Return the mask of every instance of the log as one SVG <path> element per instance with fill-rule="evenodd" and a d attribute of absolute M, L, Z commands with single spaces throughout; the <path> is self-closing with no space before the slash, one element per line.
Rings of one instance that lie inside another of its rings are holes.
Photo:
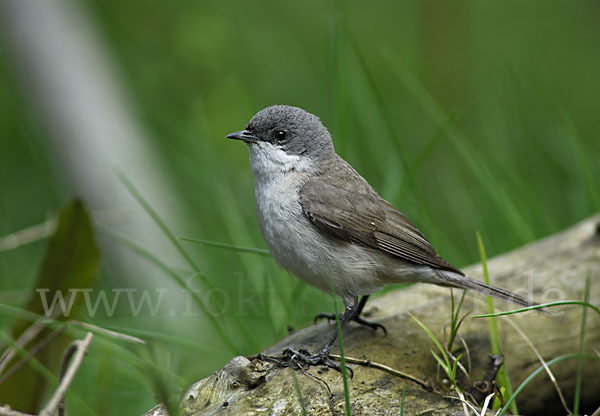
<path fill-rule="evenodd" d="M 400 415 L 402 407 L 405 415 L 464 415 L 463 407 L 431 353 L 436 347 L 428 336 L 408 314 L 414 315 L 430 329 L 440 341 L 447 342 L 450 317 L 450 289 L 429 285 L 415 285 L 410 288 L 392 291 L 370 301 L 365 309 L 370 319 L 384 324 L 388 330 L 387 335 L 350 323 L 344 332 L 345 356 L 383 365 L 388 369 L 350 363 L 355 375 L 349 382 L 352 415 Z M 300 393 L 308 415 L 345 415 L 343 379 L 339 372 L 318 367 L 296 370 L 279 366 L 257 357 L 235 357 L 222 369 L 193 385 L 183 398 L 182 413 L 186 415 L 302 415 Z M 583 300 L 586 278 L 591 279 L 590 304 L 600 305 L 600 215 L 596 215 L 563 232 L 487 261 L 492 283 L 532 298 L 541 303 L 568 299 Z M 576 305 L 547 308 L 548 313 L 533 311 L 497 318 L 505 364 L 514 388 L 541 365 L 529 341 L 546 361 L 562 355 L 578 352 L 583 307 Z M 467 392 L 476 381 L 482 381 L 490 365 L 491 350 L 488 318 L 478 319 L 467 317 L 460 328 L 458 340 L 454 345 L 455 354 L 463 353 L 460 361 L 468 371 L 468 376 L 460 374 L 458 384 Z M 542 373 L 526 386 L 516 400 L 521 414 L 566 414 L 555 388 L 546 374 Z M 297 331 L 262 353 L 277 357 L 286 347 L 303 348 L 316 352 L 327 339 L 333 326 L 324 322 Z M 600 362 L 586 359 L 582 369 L 581 409 L 591 414 L 600 404 Z M 578 360 L 572 359 L 551 367 L 568 405 L 573 404 Z M 600 316 L 588 309 L 584 349 L 598 358 L 600 342 Z M 468 292 L 462 311 L 471 315 L 487 312 L 486 297 Z M 463 270 L 470 276 L 482 279 L 481 265 L 477 264 Z M 164 409 L 158 405 L 145 415 L 164 415 Z M 503 310 L 515 309 L 511 304 L 495 302 Z M 411 375 L 415 380 L 403 377 L 392 369 Z M 513 325 L 517 326 L 528 339 L 524 338 Z"/>

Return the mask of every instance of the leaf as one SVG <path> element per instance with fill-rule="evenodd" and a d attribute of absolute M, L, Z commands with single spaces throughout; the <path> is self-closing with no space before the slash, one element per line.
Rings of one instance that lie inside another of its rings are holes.
<path fill-rule="evenodd" d="M 87 289 L 92 287 L 99 270 L 99 253 L 94 238 L 94 232 L 88 211 L 80 200 L 74 200 L 59 211 L 56 229 L 48 242 L 41 265 L 37 281 L 31 293 L 31 297 L 25 309 L 38 315 L 51 316 L 58 321 L 77 317 L 84 296 L 72 296 L 74 289 Z M 37 411 L 46 386 L 46 378 L 26 364 L 0 385 L 0 395 L 3 403 L 24 412 L 33 413 Z M 54 374 L 58 374 L 58 369 L 65 347 L 71 340 L 61 334 L 35 355 L 36 359 Z M 17 339 L 33 322 L 23 319 L 16 319 L 12 328 L 12 338 Z M 50 333 L 49 329 L 44 329 L 24 347 L 28 352 Z M 9 367 L 21 359 L 23 354 L 16 355 Z"/>

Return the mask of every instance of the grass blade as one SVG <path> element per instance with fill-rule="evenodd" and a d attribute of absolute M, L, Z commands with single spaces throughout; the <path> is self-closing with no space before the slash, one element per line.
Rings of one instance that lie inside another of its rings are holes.
<path fill-rule="evenodd" d="M 571 146 L 573 150 L 575 158 L 577 161 L 576 165 L 580 170 L 584 182 L 586 186 L 590 201 L 596 211 L 600 210 L 600 194 L 598 184 L 591 165 L 590 165 L 587 152 L 581 143 L 581 140 L 574 125 L 566 112 L 562 111 L 560 113 L 563 120 L 566 125 Z"/>
<path fill-rule="evenodd" d="M 301 407 L 302 415 L 304 416 L 308 416 L 308 413 L 306 405 L 303 394 L 300 387 L 297 376 L 295 371 L 292 371 L 292 375 L 294 380 L 294 384 L 297 396 Z"/>
<path fill-rule="evenodd" d="M 585 330 L 587 314 L 587 308 L 583 306 L 582 311 L 582 318 L 579 337 L 579 356 L 577 366 L 576 381 L 574 402 L 573 407 L 573 413 L 577 416 L 579 413 L 580 402 L 581 396 L 581 391 L 582 371 L 583 361 L 582 359 L 584 346 L 585 334 Z M 586 279 L 584 293 L 584 302 L 587 303 L 589 302 L 590 287 L 590 280 L 589 275 Z"/>
<path fill-rule="evenodd" d="M 106 229 L 100 229 L 103 233 L 134 252 L 148 261 L 162 271 L 174 281 L 179 286 L 186 291 L 200 309 L 222 341 L 230 350 L 233 353 L 237 351 L 235 344 L 223 328 L 223 322 L 218 322 L 214 315 L 209 312 L 206 306 L 195 290 L 190 290 L 189 286 L 181 276 L 170 267 L 139 245 L 131 240 L 112 230 Z"/>
<path fill-rule="evenodd" d="M 400 157 L 403 173 L 401 182 L 395 197 L 398 199 L 404 190 L 403 187 L 407 184 L 412 188 L 420 208 L 420 212 L 425 222 L 428 229 L 431 240 L 435 243 L 438 239 L 437 234 L 438 233 L 428 213 L 416 175 L 417 163 L 422 164 L 436 144 L 439 143 L 441 138 L 445 137 L 444 133 L 447 128 L 447 125 L 453 121 L 452 115 L 444 123 L 439 126 L 438 132 L 418 156 L 421 160 L 416 160 L 412 162 L 403 144 L 404 140 L 400 137 L 399 130 L 395 125 L 395 117 L 385 102 L 385 95 L 376 82 L 376 77 L 370 69 L 366 59 L 361 50 L 355 37 L 349 34 L 348 38 L 350 43 L 357 58 L 360 68 L 366 79 L 371 92 L 381 114 L 390 138 L 390 142 Z"/>
<path fill-rule="evenodd" d="M 338 344 L 340 352 L 340 361 L 344 388 L 345 410 L 347 416 L 351 416 L 352 412 L 351 407 L 349 387 L 348 378 L 345 355 L 344 351 L 343 338 L 343 334 L 336 301 L 335 300 L 335 290 L 333 285 L 333 281 L 331 280 L 332 299 L 333 299 L 334 312 L 336 319 L 336 326 L 338 334 Z"/>
<path fill-rule="evenodd" d="M 402 385 L 401 394 L 400 411 L 400 415 L 403 416 L 404 416 L 405 412 L 404 412 L 405 394 L 405 386 L 404 384 Z"/>
<path fill-rule="evenodd" d="M 595 312 L 600 316 L 600 309 L 594 305 L 587 302 L 575 300 L 567 300 L 563 301 L 558 301 L 541 304 L 517 309 L 509 311 L 499 312 L 488 314 L 473 315 L 469 318 L 488 318 L 509 315 L 525 312 L 533 310 L 542 309 L 549 307 L 568 305 L 581 305 L 591 309 Z"/>
<path fill-rule="evenodd" d="M 550 380 L 554 386 L 558 396 L 565 411 L 567 415 L 571 415 L 572 413 L 569 409 L 564 396 L 553 373 L 547 365 L 546 361 L 543 358 L 540 353 L 529 338 L 511 318 L 505 318 L 506 320 L 524 340 L 532 350 L 536 356 L 538 360 L 544 368 Z"/>
<path fill-rule="evenodd" d="M 22 358 L 26 358 L 28 366 L 32 368 L 37 373 L 47 382 L 51 389 L 55 389 L 59 383 L 59 379 L 48 367 L 34 356 L 29 354 L 27 350 L 22 347 L 11 337 L 4 331 L 0 331 L 0 338 L 2 338 L 14 348 L 18 356 Z M 75 401 L 79 411 L 83 411 L 89 415 L 96 415 L 96 413 L 90 408 L 88 404 L 77 392 L 70 390 L 67 394 Z"/>
<path fill-rule="evenodd" d="M 176 248 L 195 273 L 194 276 L 198 277 L 201 281 L 208 289 L 212 289 L 213 286 L 187 252 L 183 246 L 159 215 L 145 199 L 130 180 L 121 171 L 117 171 L 117 175 L 132 195 L 150 216 Z M 223 330 L 222 323 L 217 322 L 216 318 L 206 311 L 205 314 L 209 319 L 215 330 L 219 334 L 221 338 L 234 353 L 237 349 L 233 341 Z M 245 339 L 251 340 L 255 346 L 254 349 L 260 349 L 258 344 L 243 322 L 235 319 L 236 327 L 242 332 L 249 336 Z M 216 309 L 221 309 L 222 305 L 218 304 Z"/>
<path fill-rule="evenodd" d="M 329 85 L 332 87 L 328 90 L 331 103 L 331 107 L 334 112 L 332 131 L 337 140 L 336 146 L 341 154 L 344 154 L 346 144 L 344 131 L 346 111 L 346 75 L 347 71 L 344 70 L 346 23 L 347 0 L 338 0 L 334 2 L 334 11 L 330 17 L 330 32 L 328 37 L 329 45 L 328 51 L 329 65 Z"/>
<path fill-rule="evenodd" d="M 407 314 L 426 332 L 429 337 L 434 343 L 442 355 L 444 359 L 445 365 L 449 370 L 451 366 L 449 358 L 445 350 L 437 338 L 425 324 L 424 324 L 417 318 L 410 313 Z"/>
<path fill-rule="evenodd" d="M 493 354 L 500 356 L 502 353 L 498 328 L 496 318 L 492 317 L 489 322 L 490 338 Z M 484 282 L 488 285 L 490 285 L 489 275 L 487 265 L 487 259 L 484 245 L 480 234 L 478 231 L 476 234 L 483 272 Z M 504 362 L 498 374 L 500 381 L 499 385 L 505 387 L 507 396 L 512 396 L 512 392 L 513 392 L 506 366 Z M 494 306 L 492 296 L 487 296 L 488 309 L 490 314 L 494 314 Z M 514 400 L 511 404 L 511 412 L 514 414 L 519 414 L 516 403 Z"/>
<path fill-rule="evenodd" d="M 338 342 L 340 353 L 340 359 L 344 389 L 345 408 L 347 416 L 351 416 L 352 412 L 351 407 L 348 377 L 344 350 L 341 324 L 338 313 L 336 311 L 336 323 L 338 334 Z"/>
<path fill-rule="evenodd" d="M 203 246 L 226 249 L 238 252 L 250 253 L 270 257 L 272 256 L 269 250 L 249 247 L 246 247 L 234 245 L 206 240 L 192 238 L 182 237 L 178 237 L 179 240 L 187 241 L 201 244 Z"/>
<path fill-rule="evenodd" d="M 460 311 L 462 307 L 465 298 L 466 290 L 463 290 L 460 300 L 456 309 L 455 306 L 453 290 L 451 288 L 451 325 L 449 338 L 447 346 L 447 350 L 451 353 L 453 343 L 459 330 L 462 323 L 467 315 L 466 315 L 459 319 Z"/>
<path fill-rule="evenodd" d="M 198 277 L 206 284 L 210 286 L 209 283 L 201 273 L 199 268 L 176 237 L 158 214 L 152 207 L 149 202 L 145 199 L 132 182 L 128 179 L 124 173 L 117 169 L 117 175 L 123 184 L 127 189 L 163 232 L 188 264 L 194 271 L 198 273 Z"/>
<path fill-rule="evenodd" d="M 451 143 L 474 175 L 481 183 L 491 198 L 496 202 L 497 206 L 502 208 L 499 212 L 513 228 L 514 232 L 518 234 L 522 242 L 528 242 L 534 240 L 535 234 L 530 225 L 521 213 L 518 206 L 492 171 L 469 144 L 469 140 L 455 126 L 451 125 L 447 133 Z M 394 50 L 386 48 L 381 51 L 384 58 L 409 91 L 413 94 L 417 102 L 438 126 L 443 126 L 448 121 L 448 116 L 442 107 L 422 84 Z"/>
<path fill-rule="evenodd" d="M 495 416 L 503 416 L 509 408 L 516 398 L 521 391 L 536 377 L 541 373 L 546 372 L 544 366 L 540 366 L 529 375 L 515 390 L 513 394 L 509 397 L 504 406 Z M 592 354 L 588 354 L 572 353 L 573 354 L 568 354 L 557 357 L 547 362 L 547 366 L 550 367 L 555 364 L 568 360 L 573 359 L 588 359 L 598 361 L 600 362 L 600 357 Z"/>
<path fill-rule="evenodd" d="M 451 370 L 449 366 L 432 350 L 430 350 L 430 351 L 432 355 L 445 372 L 447 374 L 451 374 Z"/>

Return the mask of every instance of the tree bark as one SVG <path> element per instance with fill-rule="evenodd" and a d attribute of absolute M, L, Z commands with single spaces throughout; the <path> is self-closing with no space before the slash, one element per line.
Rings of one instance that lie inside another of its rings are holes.
<path fill-rule="evenodd" d="M 416 285 L 407 289 L 393 291 L 370 301 L 366 307 L 370 319 L 385 324 L 388 335 L 350 323 L 344 332 L 345 356 L 382 364 L 426 382 L 426 388 L 414 381 L 378 368 L 351 363 L 355 376 L 348 381 L 353 415 L 400 415 L 402 407 L 405 415 L 463 415 L 463 406 L 450 389 L 444 374 L 429 351 L 437 351 L 431 340 L 409 315 L 414 315 L 430 329 L 443 344 L 447 342 L 450 317 L 450 290 L 430 285 Z M 193 385 L 183 399 L 182 407 L 184 415 L 302 415 L 299 392 L 309 415 L 345 414 L 343 380 L 339 372 L 318 367 L 296 371 L 254 358 L 234 357 L 223 369 Z M 583 300 L 586 278 L 591 280 L 590 303 L 597 306 L 600 302 L 600 214 L 561 233 L 492 259 L 487 263 L 492 283 L 527 296 L 541 303 L 562 300 Z M 498 318 L 499 333 L 506 366 L 514 390 L 541 364 L 528 342 L 532 343 L 544 360 L 549 361 L 559 356 L 578 352 L 583 307 L 570 305 L 552 308 L 546 313 L 534 311 Z M 476 381 L 482 381 L 490 365 L 491 344 L 488 318 L 475 319 L 466 317 L 452 351 L 463 354 L 460 361 L 468 370 L 468 376 L 459 374 L 459 385 L 467 392 Z M 521 414 L 566 414 L 555 388 L 545 372 L 529 383 L 516 399 Z M 330 335 L 333 326 L 325 322 L 299 330 L 263 352 L 268 355 L 278 355 L 288 346 L 317 351 Z M 600 405 L 600 363 L 594 359 L 583 361 L 580 412 L 590 414 Z M 568 405 L 572 406 L 577 376 L 577 359 L 572 359 L 551 367 Z M 584 350 L 597 358 L 600 354 L 600 316 L 589 309 L 585 333 Z M 486 298 L 478 294 L 468 293 L 461 311 L 473 315 L 487 312 Z M 477 264 L 463 270 L 470 276 L 481 279 L 481 265 Z M 165 411 L 158 405 L 146 415 L 162 415 Z M 512 305 L 495 302 L 503 310 L 513 309 Z M 513 325 L 517 326 L 529 340 L 525 339 Z"/>

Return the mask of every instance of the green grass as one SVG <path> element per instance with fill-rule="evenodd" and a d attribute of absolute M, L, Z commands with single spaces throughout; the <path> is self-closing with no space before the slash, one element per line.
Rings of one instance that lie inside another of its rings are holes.
<path fill-rule="evenodd" d="M 235 252 L 242 252 L 261 255 L 269 257 L 272 255 L 268 250 L 249 247 L 245 247 L 211 241 L 192 238 L 180 237 L 178 238 L 183 241 L 187 241 L 200 244 L 202 246 L 213 247 L 227 250 L 231 250 Z"/>
<path fill-rule="evenodd" d="M 481 318 L 496 317 L 510 315 L 524 312 L 534 310 L 544 309 L 558 306 L 573 305 L 580 305 L 590 309 L 600 316 L 600 309 L 594 305 L 584 301 L 570 300 L 566 300 L 564 301 L 559 301 L 546 303 L 517 309 L 513 310 L 488 314 L 472 315 L 471 318 Z"/>
<path fill-rule="evenodd" d="M 459 388 L 456 381 L 458 362 L 462 356 L 460 355 L 455 359 L 451 359 L 449 352 L 445 349 L 437 338 L 427 326 L 412 314 L 408 313 L 411 318 L 423 329 L 434 344 L 438 350 L 439 354 L 430 349 L 432 355 L 439 365 L 443 370 L 454 389 L 458 390 Z"/>
<path fill-rule="evenodd" d="M 332 303 L 333 305 L 336 323 L 337 335 L 337 341 L 340 353 L 340 360 L 344 394 L 345 410 L 346 416 L 352 416 L 352 411 L 348 373 L 348 369 L 346 366 L 346 361 L 344 349 L 343 331 L 338 310 L 337 303 L 335 300 L 335 291 L 332 279 L 331 281 Z"/>
<path fill-rule="evenodd" d="M 206 288 L 213 289 L 210 283 L 202 273 L 197 265 L 166 224 L 125 175 L 119 172 L 119 177 L 130 192 L 173 244 L 194 272 L 194 277 L 200 280 Z M 214 316 L 207 310 L 205 305 L 198 297 L 194 291 L 188 290 L 188 292 L 193 298 L 198 306 L 202 309 L 204 316 L 208 318 L 213 328 L 218 334 L 224 344 L 233 352 L 237 349 L 233 340 L 230 335 L 225 332 L 222 324 L 218 322 Z M 120 238 L 120 242 L 126 244 L 137 253 L 142 255 L 151 261 L 162 270 L 167 272 L 167 275 L 172 278 L 181 288 L 189 289 L 183 278 L 169 268 L 157 258 L 144 250 L 133 242 L 129 242 L 124 238 Z"/>
<path fill-rule="evenodd" d="M 587 310 L 591 309 L 600 315 L 600 310 L 589 303 L 590 285 L 590 278 L 587 277 L 585 284 L 583 301 L 565 301 L 548 303 L 506 312 L 494 312 L 493 302 L 488 296 L 488 309 L 490 313 L 482 315 L 473 315 L 472 318 L 489 318 L 490 326 L 490 338 L 492 346 L 492 352 L 496 355 L 501 355 L 500 338 L 496 321 L 496 317 L 526 312 L 532 310 L 567 305 L 582 305 L 582 317 L 579 335 L 578 352 L 557 357 L 547 362 L 535 370 L 513 391 L 508 372 L 503 364 L 498 374 L 498 388 L 503 398 L 504 405 L 500 407 L 500 402 L 497 398 L 494 408 L 499 409 L 496 416 L 501 416 L 510 410 L 511 414 L 519 414 L 516 405 L 516 398 L 525 387 L 538 375 L 554 364 L 564 361 L 573 359 L 577 360 L 576 380 L 574 394 L 573 415 L 580 415 L 583 363 L 584 359 L 600 361 L 600 356 L 584 353 L 584 344 L 586 328 Z M 460 393 L 460 389 L 456 383 L 456 377 L 457 363 L 460 358 L 460 354 L 452 363 L 449 354 L 451 343 L 445 349 L 432 331 L 421 321 L 409 313 L 410 317 L 425 331 L 436 347 L 439 353 L 431 352 L 433 356 L 448 378 L 455 390 Z M 451 299 L 451 333 L 456 334 L 463 319 L 457 320 L 464 296 L 464 292 L 457 308 L 455 310 L 453 293 Z M 477 232 L 477 237 L 483 271 L 484 280 L 486 284 L 490 284 L 485 249 L 481 236 Z"/>
<path fill-rule="evenodd" d="M 591 355 L 584 352 L 584 344 L 586 329 L 586 322 L 588 309 L 592 310 L 600 316 L 600 310 L 589 303 L 590 285 L 590 278 L 588 277 L 585 282 L 584 295 L 584 301 L 564 301 L 547 303 L 505 312 L 494 313 L 492 307 L 489 314 L 470 316 L 474 318 L 490 318 L 490 322 L 497 317 L 520 313 L 533 310 L 566 305 L 582 305 L 582 319 L 579 333 L 578 352 L 557 357 L 545 363 L 548 368 L 553 364 L 571 359 L 577 359 L 576 381 L 574 394 L 573 415 L 579 415 L 582 384 L 583 359 L 600 360 L 598 356 Z M 501 392 L 507 391 L 505 403 L 497 416 L 502 416 L 509 408 L 513 414 L 517 395 L 538 375 L 547 369 L 542 365 L 526 378 L 517 389 L 509 394 L 504 386 L 501 387 Z M 479 234 L 478 239 L 482 252 L 482 259 L 485 259 L 485 252 Z M 497 328 L 493 328 L 490 323 L 492 342 L 497 333 Z M 484 277 L 487 272 L 485 265 L 484 267 Z M 486 263 L 482 260 L 482 265 Z"/>
<path fill-rule="evenodd" d="M 296 371 L 292 371 L 292 375 L 294 380 L 294 384 L 297 396 L 301 407 L 302 415 L 304 416 L 308 416 L 308 412 L 305 401 L 304 396 L 300 387 L 297 376 Z"/>
<path fill-rule="evenodd" d="M 460 312 L 465 298 L 466 290 L 463 290 L 458 305 L 455 305 L 454 294 L 453 288 L 451 290 L 451 305 L 450 328 L 450 332 L 448 338 L 448 342 L 446 348 L 446 350 L 451 352 L 453 344 L 462 323 L 467 316 L 466 314 L 460 317 Z"/>
<path fill-rule="evenodd" d="M 179 374 L 178 391 L 219 368 L 235 353 L 252 354 L 286 336 L 288 325 L 298 328 L 309 324 L 316 313 L 330 309 L 330 298 L 280 270 L 266 253 L 253 208 L 253 186 L 245 146 L 224 139 L 225 134 L 243 128 L 253 113 L 269 104 L 282 103 L 302 106 L 318 115 L 334 135 L 337 150 L 384 196 L 420 228 L 444 257 L 459 267 L 479 260 L 472 234 L 480 229 L 490 257 L 563 229 L 600 209 L 600 143 L 597 139 L 598 119 L 594 111 L 600 104 L 600 57 L 596 52 L 600 30 L 593 1 L 576 7 L 541 0 L 525 3 L 473 2 L 448 10 L 440 23 L 431 3 L 415 1 L 382 3 L 379 7 L 345 1 L 284 3 L 262 0 L 229 4 L 215 1 L 174 3 L 152 0 L 144 3 L 144 14 L 134 0 L 85 0 L 122 81 L 124 91 L 148 135 L 145 143 L 159 154 L 161 163 L 148 169 L 159 170 L 169 184 L 168 195 L 160 196 L 177 208 L 174 212 L 154 213 L 153 206 L 166 206 L 137 196 L 184 261 L 184 270 L 173 266 L 178 260 L 149 250 L 144 241 L 102 235 L 103 267 L 96 290 L 129 287 L 152 290 L 163 283 L 184 287 L 191 272 L 205 290 L 221 289 L 228 299 L 213 299 L 226 311 L 216 318 L 202 311 L 212 305 L 190 293 L 201 316 L 165 322 L 166 317 L 133 316 L 119 308 L 113 317 L 97 316 L 89 322 L 137 335 L 165 351 L 145 357 L 152 363 L 161 362 L 169 374 L 151 373 L 136 360 L 132 346 L 122 346 L 120 341 L 96 336 L 73 391 L 100 414 L 140 414 L 154 406 L 162 381 Z M 51 132 L 41 123 L 15 75 L 12 55 L 0 46 L 0 215 L 0 237 L 45 221 L 78 191 L 64 172 L 64 149 L 49 145 Z M 0 303 L 20 308 L 36 277 L 45 239 L 0 254 Z M 128 249 L 127 263 L 152 263 L 157 279 L 126 275 L 108 253 Z M 0 329 L 6 333 L 16 314 L 0 316 Z M 67 401 L 71 414 L 86 412 L 76 401 Z M 579 300 L 548 305 L 583 304 Z M 201 240 L 197 245 L 177 237 Z M 103 175 L 114 175 L 109 166 Z"/>
<path fill-rule="evenodd" d="M 491 296 L 487 296 L 488 311 L 491 316 L 489 320 L 489 324 L 490 340 L 492 349 L 492 353 L 498 356 L 502 355 L 502 351 L 499 332 L 496 317 L 492 315 L 495 314 L 493 300 Z M 513 391 L 508 371 L 504 362 L 498 373 L 498 385 L 501 390 L 505 399 L 513 395 Z M 491 285 L 487 265 L 487 257 L 484 244 L 480 234 L 477 232 L 477 239 L 480 256 L 484 281 L 487 285 Z M 519 414 L 516 402 L 513 400 L 510 405 L 510 409 L 513 414 Z"/>
<path fill-rule="evenodd" d="M 585 334 L 586 330 L 586 323 L 588 308 L 584 306 L 582 308 L 582 317 L 579 335 L 579 349 L 578 353 L 579 355 L 577 364 L 576 381 L 573 409 L 574 415 L 579 415 L 581 395 L 583 362 Z M 584 303 L 589 303 L 590 289 L 590 278 L 588 276 L 585 282 L 584 295 Z"/>
<path fill-rule="evenodd" d="M 497 414 L 497 416 L 501 416 L 505 414 L 510 408 L 515 399 L 527 385 L 536 377 L 540 374 L 545 372 L 544 366 L 540 366 L 535 370 L 516 388 L 514 392 L 507 400 L 505 404 L 502 408 Z M 600 362 L 600 357 L 590 354 L 573 353 L 560 356 L 550 360 L 546 363 L 548 367 L 550 367 L 555 364 L 568 360 L 576 359 L 578 360 L 585 359 Z"/>
<path fill-rule="evenodd" d="M 404 412 L 405 396 L 405 386 L 403 383 L 401 393 L 400 411 L 400 415 L 403 416 L 404 416 Z"/>

